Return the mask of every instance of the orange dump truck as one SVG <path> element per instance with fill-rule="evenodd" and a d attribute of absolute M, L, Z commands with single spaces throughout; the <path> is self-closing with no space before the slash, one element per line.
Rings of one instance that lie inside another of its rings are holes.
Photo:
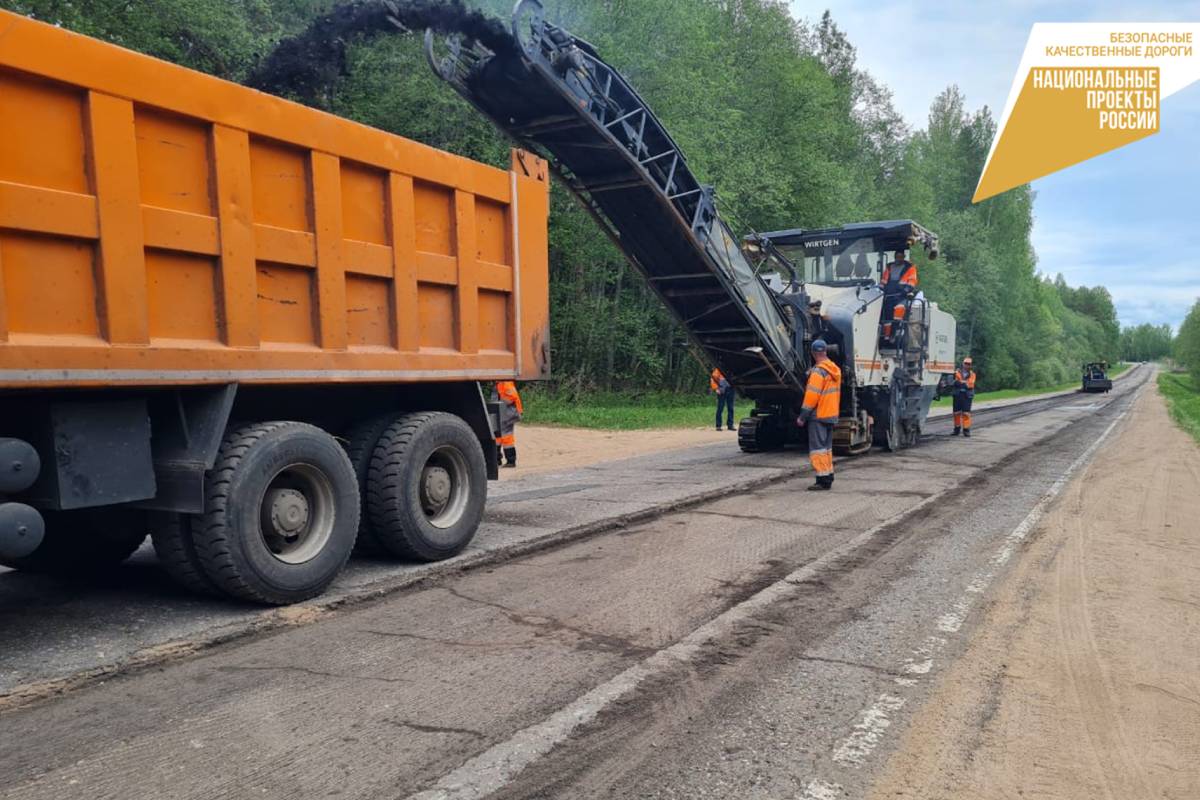
<path fill-rule="evenodd" d="M 269 603 L 295 602 L 323 591 L 358 545 L 419 561 L 449 557 L 467 545 L 481 520 L 488 478 L 495 478 L 494 415 L 482 397 L 478 381 L 544 378 L 548 373 L 547 179 L 545 163 L 518 150 L 504 171 L 6 12 L 0 12 L 0 564 L 21 569 L 62 570 L 87 568 L 124 559 L 150 535 L 165 569 L 188 588 Z"/>

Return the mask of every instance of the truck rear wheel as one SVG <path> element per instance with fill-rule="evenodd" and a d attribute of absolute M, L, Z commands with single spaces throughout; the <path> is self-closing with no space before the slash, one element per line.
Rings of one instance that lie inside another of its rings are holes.
<path fill-rule="evenodd" d="M 205 572 L 196 549 L 192 534 L 193 526 L 201 523 L 201 518 L 192 515 L 164 512 L 150 514 L 150 533 L 152 543 L 160 564 L 172 580 L 186 590 L 202 595 L 215 595 L 220 593 L 217 587 Z"/>
<path fill-rule="evenodd" d="M 205 573 L 219 590 L 235 597 L 268 604 L 292 604 L 319 595 L 342 569 L 354 545 L 359 523 L 359 497 L 354 473 L 346 453 L 331 435 L 313 426 L 297 422 L 268 422 L 235 429 L 227 433 L 207 481 L 206 510 L 191 532 L 197 555 Z"/>
<path fill-rule="evenodd" d="M 438 412 L 425 412 L 405 415 L 395 420 L 384 432 L 374 451 L 369 472 L 367 504 L 376 538 L 385 549 L 398 556 L 426 561 L 446 559 L 462 551 L 473 537 L 482 518 L 486 497 L 486 463 L 478 440 L 469 426 L 456 415 Z"/>
<path fill-rule="evenodd" d="M 67 511 L 41 511 L 46 525 L 44 539 L 33 552 L 26 556 L 0 560 L 1 565 L 22 571 L 72 575 L 95 573 L 123 562 L 142 544 L 147 534 L 146 512 L 135 509 L 102 507 Z"/>
<path fill-rule="evenodd" d="M 383 434 L 397 418 L 396 414 L 386 414 L 360 422 L 347 433 L 344 445 L 356 477 L 360 495 L 360 519 L 355 548 L 356 552 L 371 554 L 382 553 L 384 549 L 375 535 L 374 530 L 366 504 L 368 494 L 367 483 L 371 460 L 375 449 Z"/>

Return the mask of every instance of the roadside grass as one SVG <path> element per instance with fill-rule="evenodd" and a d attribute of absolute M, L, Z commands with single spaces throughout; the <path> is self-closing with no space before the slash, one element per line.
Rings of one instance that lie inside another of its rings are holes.
<path fill-rule="evenodd" d="M 974 402 L 980 402 L 1009 399 L 1065 391 L 1074 388 L 1080 388 L 1081 380 L 1077 379 L 1070 382 L 1048 387 L 1024 389 L 1007 389 L 975 394 Z M 1107 373 L 1110 379 L 1114 379 L 1132 366 L 1128 363 L 1121 363 L 1110 368 Z M 933 408 L 950 407 L 953 400 L 951 396 L 946 396 L 934 402 Z"/>
<path fill-rule="evenodd" d="M 1167 400 L 1170 413 L 1176 423 L 1200 442 L 1200 384 L 1188 374 L 1163 372 L 1158 377 L 1157 383 L 1159 390 Z"/>
<path fill-rule="evenodd" d="M 523 394 L 524 415 L 522 420 L 525 424 L 616 430 L 635 430 L 677 428 L 713 427 L 716 404 L 715 395 L 680 395 L 668 393 L 597 393 L 585 398 L 569 399 L 542 392 L 525 390 Z M 735 404 L 735 423 L 749 415 L 753 407 L 753 402 L 739 397 Z"/>

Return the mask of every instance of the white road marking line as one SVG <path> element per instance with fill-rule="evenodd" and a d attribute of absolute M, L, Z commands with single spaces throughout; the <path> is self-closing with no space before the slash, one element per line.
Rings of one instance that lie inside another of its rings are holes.
<path fill-rule="evenodd" d="M 797 800 L 835 800 L 842 795 L 843 790 L 841 785 L 820 780 L 809 781 L 803 793 Z"/>
<path fill-rule="evenodd" d="M 836 762 L 843 765 L 860 766 L 877 746 L 892 723 L 888 715 L 902 708 L 908 699 L 887 693 L 882 693 L 870 707 L 863 712 L 852 733 L 835 748 L 832 758 Z"/>
<path fill-rule="evenodd" d="M 798 586 L 810 580 L 831 564 L 860 547 L 896 521 L 939 500 L 944 493 L 937 493 L 858 535 L 721 614 L 673 645 L 652 655 L 590 691 L 546 719 L 519 731 L 507 740 L 493 746 L 439 779 L 433 788 L 411 795 L 407 800 L 479 800 L 509 784 L 522 772 L 581 727 L 595 719 L 606 707 L 633 691 L 648 678 L 689 662 L 702 652 L 704 645 L 727 635 L 738 624 L 749 619 L 757 612 L 795 593 Z"/>
<path fill-rule="evenodd" d="M 904 672 L 911 674 L 928 674 L 932 668 L 933 664 L 933 659 L 925 659 L 924 661 L 918 662 L 910 661 L 904 665 Z"/>
<path fill-rule="evenodd" d="M 959 631 L 970 611 L 972 604 L 969 596 L 965 595 L 957 600 L 951 610 L 939 616 L 936 623 L 938 630 L 944 633 L 955 633 Z"/>

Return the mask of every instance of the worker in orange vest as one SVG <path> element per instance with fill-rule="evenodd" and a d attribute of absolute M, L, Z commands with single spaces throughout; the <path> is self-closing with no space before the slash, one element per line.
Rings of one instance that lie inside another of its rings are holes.
<path fill-rule="evenodd" d="M 721 421 L 723 408 L 726 412 L 726 424 L 729 431 L 735 430 L 733 423 L 735 394 L 732 386 L 719 369 L 714 368 L 710 376 L 710 387 L 717 397 L 717 405 L 715 421 L 716 431 L 722 430 Z"/>
<path fill-rule="evenodd" d="M 883 339 L 891 341 L 894 331 L 894 322 L 902 321 L 907 315 L 907 303 L 916 294 L 918 283 L 917 267 L 906 258 L 904 250 L 897 250 L 895 254 L 895 260 L 884 267 L 880 282 L 884 293 L 883 306 Z"/>
<path fill-rule="evenodd" d="M 976 375 L 973 369 L 973 359 L 968 356 L 963 359 L 961 367 L 954 372 L 953 401 L 954 427 L 952 436 L 962 435 L 969 438 L 971 434 L 971 409 L 976 381 Z"/>
<path fill-rule="evenodd" d="M 515 424 L 523 416 L 523 405 L 514 381 L 501 381 L 496 384 L 494 397 L 500 404 L 499 415 L 500 435 L 495 438 L 497 446 L 497 457 L 499 465 L 510 468 L 516 468 L 517 454 L 515 443 Z"/>
<path fill-rule="evenodd" d="M 834 428 L 840 416 L 840 394 L 842 379 L 840 368 L 827 356 L 828 345 L 823 339 L 816 339 L 810 347 L 815 362 L 809 373 L 801 412 L 797 420 L 797 424 L 808 429 L 809 456 L 816 478 L 808 490 L 828 490 L 832 488 L 834 473 L 832 446 Z"/>

